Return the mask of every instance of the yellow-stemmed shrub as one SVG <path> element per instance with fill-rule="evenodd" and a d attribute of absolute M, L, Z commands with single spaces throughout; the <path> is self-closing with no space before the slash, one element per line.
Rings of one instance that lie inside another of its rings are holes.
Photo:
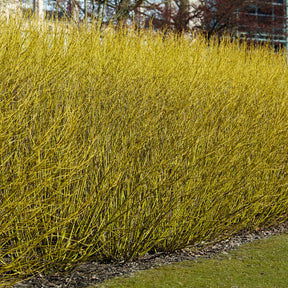
<path fill-rule="evenodd" d="M 15 281 L 41 270 L 48 271 L 72 267 L 76 263 L 93 258 L 100 261 L 127 260 L 143 255 L 149 251 L 174 251 L 204 241 L 217 241 L 242 230 L 250 230 L 272 225 L 287 220 L 288 202 L 287 180 L 288 146 L 288 79 L 287 58 L 285 52 L 276 54 L 268 47 L 249 48 L 235 41 L 209 42 L 200 36 L 192 40 L 184 36 L 131 29 L 101 29 L 62 23 L 47 23 L 12 17 L 0 20 L 0 274 L 1 284 Z"/>

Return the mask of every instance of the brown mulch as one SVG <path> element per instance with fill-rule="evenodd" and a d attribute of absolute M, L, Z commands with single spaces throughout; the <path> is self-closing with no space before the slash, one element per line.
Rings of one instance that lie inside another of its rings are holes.
<path fill-rule="evenodd" d="M 193 249 L 183 249 L 171 254 L 165 253 L 160 253 L 152 255 L 147 255 L 137 260 L 128 263 L 108 264 L 101 264 L 97 262 L 84 262 L 67 275 L 57 273 L 53 275 L 45 275 L 41 274 L 14 285 L 13 288 L 62 288 L 66 287 L 73 288 L 85 288 L 93 285 L 97 287 L 96 285 L 108 279 L 121 276 L 127 276 L 138 271 L 161 266 L 163 265 L 175 263 L 187 260 L 194 260 L 200 257 L 204 257 L 209 258 L 218 253 L 237 248 L 242 244 L 269 237 L 277 234 L 288 233 L 288 221 L 275 227 L 256 231 L 248 233 L 243 233 L 209 246 L 202 246 L 193 247 Z"/>

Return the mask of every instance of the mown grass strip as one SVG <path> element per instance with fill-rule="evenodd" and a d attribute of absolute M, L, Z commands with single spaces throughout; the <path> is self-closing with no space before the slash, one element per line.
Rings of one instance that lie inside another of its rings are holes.
<path fill-rule="evenodd" d="M 191 288 L 237 288 L 270 288 L 272 287 L 283 288 L 287 287 L 288 259 L 287 248 L 288 250 L 288 234 L 278 236 L 274 236 L 268 239 L 256 241 L 242 246 L 236 250 L 224 254 L 222 253 L 210 259 L 202 259 L 170 265 L 135 273 L 129 277 L 116 278 L 97 285 L 100 288 L 137 288 L 178 288 L 182 287 Z"/>

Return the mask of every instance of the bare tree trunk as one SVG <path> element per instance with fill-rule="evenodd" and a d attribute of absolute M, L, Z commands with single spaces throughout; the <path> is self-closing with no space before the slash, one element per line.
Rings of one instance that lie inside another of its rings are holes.
<path fill-rule="evenodd" d="M 140 6 L 135 9 L 136 10 L 135 13 L 136 11 L 136 16 L 135 20 L 136 22 L 139 26 L 139 27 L 143 28 L 145 25 L 145 14 L 144 16 L 145 9 L 142 4 Z"/>
<path fill-rule="evenodd" d="M 73 2 L 73 12 L 72 17 L 75 23 L 78 23 L 79 21 L 79 13 L 78 0 L 71 1 Z"/>
<path fill-rule="evenodd" d="M 84 0 L 84 10 L 85 18 L 87 21 L 87 0 Z"/>
<path fill-rule="evenodd" d="M 78 0 L 68 0 L 67 3 L 67 11 L 70 18 L 76 23 L 80 22 L 79 21 L 79 13 Z"/>
<path fill-rule="evenodd" d="M 44 0 L 33 0 L 33 10 L 36 15 L 40 17 L 38 18 L 44 18 Z"/>

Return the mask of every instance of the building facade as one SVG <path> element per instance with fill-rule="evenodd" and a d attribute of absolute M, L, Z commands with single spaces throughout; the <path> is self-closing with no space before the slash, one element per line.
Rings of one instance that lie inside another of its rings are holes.
<path fill-rule="evenodd" d="M 227 12 L 230 16 L 225 19 L 225 7 L 230 8 L 234 5 L 225 5 L 225 1 L 211 0 L 205 3 L 210 3 L 211 11 L 208 23 L 213 23 L 213 14 L 217 18 L 224 18 L 225 23 L 218 22 L 218 25 L 225 27 L 227 33 L 231 33 L 250 40 L 262 42 L 271 41 L 287 48 L 288 42 L 288 31 L 287 27 L 288 15 L 288 0 L 256 0 L 244 1 L 235 4 L 232 10 L 234 12 Z M 191 5 L 197 4 L 198 0 L 190 0 Z M 217 7 L 221 10 L 217 14 Z M 229 20 L 232 26 L 229 26 Z"/>
<path fill-rule="evenodd" d="M 5 13 L 3 14 L 9 15 L 11 13 L 15 13 L 19 8 L 19 4 L 20 4 L 19 0 L 3 0 L 1 1 L 0 2 L 0 10 L 2 14 Z"/>
<path fill-rule="evenodd" d="M 253 0 L 247 7 L 247 11 L 244 11 L 245 15 L 250 23 L 254 23 L 254 26 L 257 27 L 256 32 L 258 33 L 248 35 L 254 40 L 263 42 L 272 41 L 277 45 L 288 47 L 288 31 L 287 26 L 288 22 L 288 0 L 271 0 L 267 1 L 263 1 L 264 5 L 262 6 L 253 4 Z M 244 35 L 248 32 L 244 24 L 241 28 L 241 24 L 238 29 L 240 34 Z"/>
<path fill-rule="evenodd" d="M 45 12 L 45 4 L 48 0 L 0 0 L 0 10 L 4 13 L 8 15 L 14 13 L 21 8 L 25 8 L 29 7 L 33 8 L 33 10 L 39 17 L 43 17 Z"/>

